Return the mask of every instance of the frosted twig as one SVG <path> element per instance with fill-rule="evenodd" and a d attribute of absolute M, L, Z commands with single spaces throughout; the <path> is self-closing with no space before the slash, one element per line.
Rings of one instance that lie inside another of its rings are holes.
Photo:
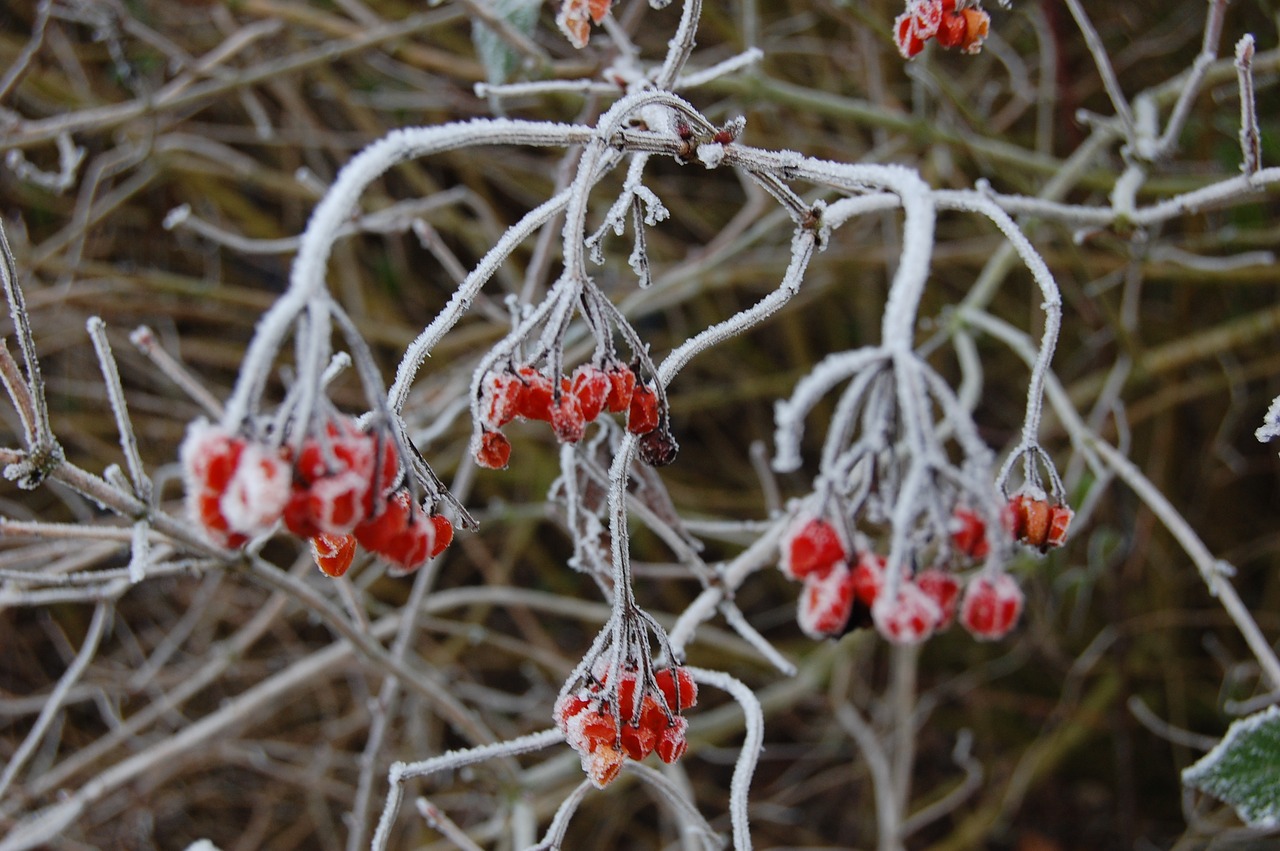
<path fill-rule="evenodd" d="M 1257 173 L 1261 165 L 1261 151 L 1252 66 L 1254 54 L 1254 41 L 1252 35 L 1246 33 L 1237 43 L 1235 53 L 1235 63 L 1238 79 L 1241 115 L 1241 127 L 1239 133 L 1242 155 L 1242 170 L 1246 177 L 1251 177 Z"/>
<path fill-rule="evenodd" d="M 531 847 L 526 851 L 554 851 L 561 848 L 570 820 L 585 797 L 594 787 L 590 779 L 584 779 L 569 795 L 564 798 L 555 813 L 549 826 L 541 841 Z"/>
<path fill-rule="evenodd" d="M 462 851 L 484 851 L 468 835 L 441 810 L 433 803 L 424 797 L 418 797 L 415 801 L 415 807 L 422 818 L 427 822 L 428 826 L 437 831 Z"/>
<path fill-rule="evenodd" d="M 730 784 L 730 813 L 735 851 L 750 851 L 752 847 L 749 825 L 749 789 L 763 744 L 764 722 L 761 706 L 753 691 L 738 680 L 724 673 L 691 667 L 685 668 L 696 682 L 726 691 L 740 706 L 744 714 L 745 736 Z"/>
<path fill-rule="evenodd" d="M 371 847 L 376 851 L 384 849 L 390 837 L 390 832 L 403 795 L 404 780 L 428 775 L 439 771 L 454 769 L 487 761 L 498 757 L 513 756 L 542 749 L 565 739 L 559 730 L 553 728 L 539 732 L 492 744 L 459 751 L 449 751 L 433 758 L 413 763 L 396 762 L 391 765 L 388 777 L 390 788 L 386 803 L 373 838 Z"/>
<path fill-rule="evenodd" d="M 1138 151 L 1145 159 L 1155 159 L 1165 156 L 1173 150 L 1189 115 L 1193 101 L 1200 90 L 1208 70 L 1217 58 L 1218 44 L 1220 40 L 1227 0 L 1209 0 L 1201 49 L 1186 76 L 1185 82 L 1160 138 L 1150 151 Z"/>
<path fill-rule="evenodd" d="M 1066 0 L 1067 6 L 1079 29 L 1093 58 L 1105 89 L 1123 126 L 1125 137 L 1132 145 L 1139 137 L 1135 127 L 1133 115 L 1121 89 L 1108 55 L 1099 35 L 1078 0 Z"/>
<path fill-rule="evenodd" d="M 60 456 L 60 450 L 50 427 L 46 400 L 33 336 L 22 290 L 18 282 L 17 266 L 2 222 L 0 222 L 0 275 L 19 347 L 22 354 L 26 376 L 26 389 L 30 402 L 31 421 L 26 439 L 28 450 L 34 455 L 45 455 L 51 460 Z"/>
<path fill-rule="evenodd" d="M 121 446 L 134 490 L 140 499 L 149 502 L 152 497 L 152 482 L 146 473 L 139 453 L 137 439 L 128 410 L 116 362 L 106 335 L 105 323 L 100 317 L 94 316 L 87 320 L 86 329 L 91 338 L 103 377 L 109 403 L 115 419 Z"/>
<path fill-rule="evenodd" d="M 185 366 L 161 346 L 154 333 L 147 325 L 141 325 L 130 334 L 130 341 L 168 378 L 216 420 L 224 414 L 222 404 Z"/>

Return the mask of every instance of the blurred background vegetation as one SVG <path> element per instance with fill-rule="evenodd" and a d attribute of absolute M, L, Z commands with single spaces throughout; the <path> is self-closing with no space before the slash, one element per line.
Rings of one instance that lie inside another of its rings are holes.
<path fill-rule="evenodd" d="M 107 320 L 146 460 L 170 480 L 163 497 L 179 512 L 175 446 L 198 409 L 128 343 L 127 332 L 144 323 L 222 398 L 258 317 L 285 285 L 295 238 L 326 185 L 352 153 L 393 128 L 495 115 L 590 122 L 610 99 L 572 93 L 491 100 L 472 91 L 485 78 L 467 5 L 368 0 L 9 0 L 0 10 L 0 69 L 12 67 L 43 30 L 20 78 L 0 77 L 0 212 L 19 261 L 59 436 L 70 459 L 94 471 L 120 461 L 114 426 L 83 323 L 92 314 Z M 963 804 L 909 840 L 909 848 L 1055 850 L 1274 846 L 1232 830 L 1231 813 L 1183 798 L 1177 773 L 1201 753 L 1159 725 L 1219 737 L 1236 706 L 1260 689 L 1246 649 L 1185 556 L 1131 492 L 1115 485 L 1081 515 L 1065 550 L 1016 565 L 1030 602 L 1020 631 L 992 646 L 953 632 L 930 640 L 921 656 L 916 806 L 938 799 L 962 781 L 952 755 L 958 731 L 970 730 L 983 782 Z M 1079 410 L 1134 460 L 1238 574 L 1235 581 L 1268 637 L 1280 636 L 1280 463 L 1252 434 L 1280 383 L 1276 197 L 1270 190 L 1144 233 L 1084 232 L 1044 221 L 1025 224 L 1062 288 L 1067 315 L 1054 368 Z M 687 93 L 715 121 L 746 115 L 745 143 L 841 160 L 909 163 L 936 186 L 1039 194 L 1089 135 L 1080 110 L 1106 117 L 1112 110 L 1071 16 L 1053 0 L 991 8 L 993 37 L 978 57 L 935 52 L 904 64 L 890 41 L 894 0 L 707 1 L 693 65 L 703 68 L 756 44 L 766 56 L 757 68 Z M 220 572 L 149 580 L 123 596 L 97 659 L 11 797 L 8 817 L 43 806 L 337 640 L 303 610 L 239 575 Z M 545 429 L 513 426 L 513 469 L 463 473 L 466 501 L 482 524 L 444 559 L 414 653 L 500 736 L 547 727 L 553 695 L 604 617 L 596 584 L 565 567 L 570 545 L 544 500 L 558 452 Z M 57 847 L 173 849 L 205 836 L 224 849 L 342 848 L 379 672 L 351 657 L 264 702 L 248 720 L 100 798 Z M 897 255 L 898 217 L 885 214 L 850 223 L 816 261 L 795 303 L 760 329 L 697 358 L 670 388 L 681 458 L 661 473 L 681 514 L 700 519 L 761 519 L 768 509 L 750 446 L 772 440 L 772 404 L 822 355 L 876 341 L 887 282 Z M 688 661 L 728 671 L 756 688 L 767 706 L 766 749 L 752 788 L 756 847 L 870 847 L 876 842 L 870 780 L 836 709 L 849 701 L 875 711 L 888 674 L 885 646 L 866 632 L 815 646 L 793 622 L 797 587 L 769 571 L 746 583 L 737 604 L 802 670 L 783 679 L 725 630 L 704 630 Z M 329 280 L 391 376 L 401 352 L 505 227 L 552 193 L 566 163 L 560 151 L 472 149 L 399 166 L 364 196 L 363 214 L 394 211 L 388 232 L 365 232 L 338 243 Z M 772 201 L 731 174 L 655 161 L 649 182 L 673 215 L 649 234 L 656 284 L 637 291 L 620 238 L 597 274 L 659 354 L 774 288 L 787 262 L 791 228 Z M 448 482 L 465 459 L 469 425 L 450 403 L 465 395 L 473 363 L 504 330 L 507 294 L 536 293 L 556 276 L 555 237 L 521 249 L 424 367 L 408 410 L 423 453 Z M 0 610 L 0 754 L 11 754 L 84 637 L 92 607 L 64 604 Z M 1199 49 L 1205 2 L 1086 2 L 1127 94 L 1160 86 L 1187 68 Z M 1140 200 L 1147 203 L 1239 173 L 1238 100 L 1229 61 L 1199 96 L 1175 157 L 1155 168 Z M 676 840 L 652 799 L 625 783 L 589 797 L 569 834 L 568 848 L 661 848 Z M 924 315 L 945 319 L 1001 246 L 997 232 L 974 216 L 943 216 Z M 704 814 L 723 814 L 741 727 L 734 713 L 709 692 L 693 715 L 687 774 Z M 1246 31 L 1256 35 L 1263 165 L 1280 163 L 1275 9 L 1269 0 L 1237 0 L 1228 8 L 1222 54 Z M 515 793 L 501 773 L 483 768 L 420 789 L 487 847 L 507 847 L 497 820 Z M 1002 344 L 979 338 L 986 382 L 976 418 L 997 450 L 1017 436 L 1027 370 Z M 580 53 L 564 42 L 546 5 L 515 79 L 598 77 L 617 57 L 603 31 Z M 663 617 L 680 612 L 699 589 L 654 538 L 636 536 L 640 602 Z M 80 570 L 126 563 L 127 545 L 7 539 L 4 565 Z M 395 714 L 383 761 L 416 759 L 464 743 L 411 695 Z M 112 521 L 57 487 L 23 493 L 5 484 L 0 510 L 13 519 Z M 614 13 L 652 61 L 661 55 L 680 12 L 621 0 Z M 1039 296 L 1025 272 L 1007 273 L 989 310 L 1035 333 Z M 1115 145 L 1088 157 L 1066 200 L 1102 204 L 1123 165 Z M 404 603 L 408 585 L 363 562 L 351 574 L 372 620 Z M 568 752 L 541 790 L 519 794 L 543 822 L 581 776 Z M 30 167 L 57 174 L 59 133 L 84 150 L 84 161 L 61 192 L 28 178 Z M 207 686 L 133 730 L 121 726 L 212 665 L 223 665 Z M 1092 484 L 1052 419 L 1042 435 L 1079 497 Z M 394 847 L 451 847 L 425 823 L 404 822 Z M 330 592 L 287 541 L 267 553 Z M 354 382 L 338 383 L 334 398 L 353 412 L 363 407 Z M 778 481 L 784 498 L 805 492 L 813 469 Z M 708 560 L 738 552 L 741 539 L 709 540 Z M 597 222 L 619 175 L 597 190 Z M 187 207 L 189 218 L 168 229 L 170 211 Z M 959 374 L 943 348 L 937 367 Z"/>

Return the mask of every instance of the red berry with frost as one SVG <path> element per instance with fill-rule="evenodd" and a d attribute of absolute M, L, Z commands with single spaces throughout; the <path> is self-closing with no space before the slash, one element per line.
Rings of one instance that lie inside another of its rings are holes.
<path fill-rule="evenodd" d="M 646 434 L 658 428 L 659 424 L 659 399 L 657 393 L 651 386 L 641 384 L 635 387 L 628 410 L 627 431 L 639 435 Z"/>
<path fill-rule="evenodd" d="M 607 370 L 606 374 L 610 382 L 610 388 L 605 401 L 605 409 L 612 413 L 628 412 L 636 386 L 637 380 L 634 371 L 622 364 L 616 364 Z"/>
<path fill-rule="evenodd" d="M 852 570 L 851 581 L 855 597 L 859 601 L 865 606 L 870 607 L 874 604 L 884 583 L 885 558 L 870 552 L 864 552 L 859 555 L 859 560 Z"/>
<path fill-rule="evenodd" d="M 474 458 L 479 466 L 490 469 L 505 469 L 508 464 L 512 448 L 508 439 L 500 431 L 483 431 L 479 437 L 478 444 L 474 450 Z"/>
<path fill-rule="evenodd" d="M 585 421 L 577 397 L 569 392 L 561 392 L 558 401 L 553 400 L 551 408 L 550 421 L 557 440 L 563 443 L 576 443 L 583 438 L 585 427 Z"/>
<path fill-rule="evenodd" d="M 834 525 L 822 518 L 807 518 L 799 517 L 792 523 L 782 544 L 782 556 L 779 568 L 791 579 L 802 580 L 812 574 L 826 575 L 837 562 L 843 562 L 847 556 Z"/>
<path fill-rule="evenodd" d="M 980 515 L 968 508 L 957 508 L 954 513 L 951 527 L 953 544 L 958 551 L 972 559 L 981 560 L 989 554 L 990 547 L 986 535 L 986 524 Z"/>
<path fill-rule="evenodd" d="M 797 621 L 803 632 L 811 638 L 817 639 L 839 635 L 843 632 L 852 610 L 854 595 L 851 571 L 845 563 L 839 562 L 825 574 L 810 574 L 805 580 L 798 607 Z"/>
<path fill-rule="evenodd" d="M 942 614 L 937 604 L 928 594 L 912 581 L 903 581 L 900 585 L 897 596 L 891 600 L 886 594 L 881 594 L 871 608 L 873 620 L 879 632 L 890 641 L 900 644 L 915 644 L 927 639 L 942 621 Z"/>
<path fill-rule="evenodd" d="M 935 568 L 920 571 L 915 580 L 916 585 L 935 602 L 941 615 L 936 626 L 937 631 L 945 630 L 952 624 L 956 612 L 960 588 L 958 580 L 951 573 Z"/>
<path fill-rule="evenodd" d="M 1048 547 L 1061 547 L 1065 542 L 1068 530 L 1074 514 L 1071 508 L 1065 505 L 1055 505 L 1050 510 L 1049 527 L 1044 544 Z"/>
<path fill-rule="evenodd" d="M 525 384 L 519 377 L 509 372 L 488 374 L 482 384 L 481 390 L 480 409 L 481 421 L 488 429 L 499 429 L 519 415 Z"/>
<path fill-rule="evenodd" d="M 577 400 L 581 414 L 586 422 L 593 422 L 604 409 L 612 386 L 609 376 L 602 370 L 592 364 L 583 364 L 576 369 L 571 378 L 571 391 Z"/>
<path fill-rule="evenodd" d="M 696 682 L 684 667 L 676 667 L 674 676 L 671 668 L 665 668 L 655 672 L 655 681 L 669 707 L 674 711 L 678 711 L 690 708 L 696 704 L 698 691 Z M 678 683 L 679 700 L 676 694 Z"/>
<path fill-rule="evenodd" d="M 991 577 L 981 575 L 974 577 L 969 583 L 962 602 L 960 616 L 963 626 L 977 638 L 984 640 L 995 640 L 1003 637 L 1014 627 L 1020 616 L 1024 600 L 1022 592 L 1013 578 L 1006 573 Z"/>
<path fill-rule="evenodd" d="M 681 717 L 675 717 L 670 725 L 662 727 L 658 733 L 655 749 L 662 761 L 669 764 L 676 762 L 687 750 L 686 732 L 687 728 L 687 720 Z"/>
<path fill-rule="evenodd" d="M 910 59 L 919 54 L 924 49 L 924 40 L 918 37 L 915 32 L 914 17 L 910 12 L 904 12 L 894 20 L 894 40 L 901 56 L 905 59 Z"/>
<path fill-rule="evenodd" d="M 553 385 L 550 379 L 533 368 L 526 366 L 519 369 L 519 377 L 524 385 L 519 397 L 518 414 L 528 419 L 550 422 L 552 410 Z"/>
<path fill-rule="evenodd" d="M 965 53 L 974 54 L 979 53 L 989 33 L 990 23 L 990 17 L 986 11 L 971 7 L 963 9 L 960 13 L 965 25 L 965 32 L 959 45 Z"/>
<path fill-rule="evenodd" d="M 341 577 L 346 573 L 353 561 L 357 543 L 354 535 L 332 535 L 325 532 L 310 538 L 310 545 L 313 557 L 321 571 L 331 577 Z"/>

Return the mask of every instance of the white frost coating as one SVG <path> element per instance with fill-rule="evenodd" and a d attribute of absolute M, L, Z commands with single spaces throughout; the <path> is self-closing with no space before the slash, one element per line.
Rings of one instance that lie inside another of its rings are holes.
<path fill-rule="evenodd" d="M 718 143 L 713 142 L 699 145 L 697 148 L 697 154 L 698 158 L 707 169 L 715 169 L 720 165 L 724 158 L 725 154 L 725 150 L 724 146 Z"/>
<path fill-rule="evenodd" d="M 1273 705 L 1264 710 L 1232 723 L 1222 741 L 1197 762 L 1182 772 L 1183 784 L 1208 792 L 1232 805 L 1242 820 L 1251 828 L 1270 829 L 1280 827 L 1280 765 L 1274 761 L 1275 755 L 1257 747 L 1261 743 L 1249 740 L 1269 734 L 1270 744 L 1280 743 L 1280 707 Z M 1241 757 L 1269 764 L 1270 777 L 1231 777 L 1231 768 Z"/>
<path fill-rule="evenodd" d="M 1263 423 L 1255 432 L 1256 439 L 1260 442 L 1268 442 L 1280 435 L 1280 395 L 1271 401 L 1271 403 L 1263 419 Z"/>

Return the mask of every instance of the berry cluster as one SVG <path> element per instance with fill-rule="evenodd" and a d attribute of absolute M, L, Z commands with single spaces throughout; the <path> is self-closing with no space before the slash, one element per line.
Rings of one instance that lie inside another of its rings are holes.
<path fill-rule="evenodd" d="M 549 377 L 531 366 L 488 374 L 481 384 L 479 404 L 481 427 L 477 443 L 473 448 L 475 459 L 480 466 L 492 469 L 504 469 L 510 461 L 511 444 L 499 429 L 518 417 L 550 423 L 557 440 L 563 443 L 576 443 L 582 439 L 586 426 L 603 412 L 627 414 L 627 430 L 644 438 L 662 434 L 659 395 L 653 387 L 639 380 L 633 369 L 616 362 L 602 368 L 593 364 L 582 364 L 568 377 L 561 377 L 558 388 Z"/>
<path fill-rule="evenodd" d="M 687 749 L 686 737 L 687 721 L 678 713 L 696 704 L 697 686 L 685 669 L 658 669 L 652 678 L 658 694 L 650 688 L 641 688 L 640 704 L 636 705 L 637 690 L 641 679 L 636 670 L 624 670 L 616 686 L 616 716 L 607 669 L 576 692 L 565 695 L 557 703 L 554 710 L 555 721 L 569 745 L 579 753 L 584 771 L 597 788 L 603 788 L 617 776 L 625 758 L 640 761 L 655 751 L 665 763 L 674 763 Z"/>
<path fill-rule="evenodd" d="M 989 32 L 990 20 L 988 14 L 977 6 L 967 5 L 966 0 L 908 0 L 906 11 L 896 18 L 894 24 L 895 42 L 903 58 L 909 59 L 920 53 L 928 40 L 935 39 L 943 48 L 957 48 L 971 54 L 979 52 Z"/>
<path fill-rule="evenodd" d="M 794 521 L 782 540 L 779 566 L 785 575 L 804 584 L 796 618 L 802 630 L 812 638 L 839 636 L 849 629 L 873 624 L 883 636 L 896 643 L 917 643 L 950 626 L 958 613 L 962 625 L 974 636 L 988 641 L 1004 637 L 1018 621 L 1023 603 L 1023 595 L 1012 576 L 986 569 L 970 578 L 961 601 L 961 582 L 951 570 L 933 566 L 900 579 L 894 598 L 882 592 L 886 584 L 885 558 L 869 551 L 860 552 L 850 568 L 850 554 L 835 526 L 825 518 L 802 515 Z M 1021 494 L 1011 497 L 1001 519 L 1014 540 L 1045 550 L 1063 543 L 1072 514 L 1068 507 Z M 950 543 L 963 561 L 985 559 L 991 550 L 986 524 L 978 514 L 964 507 L 954 512 Z"/>
<path fill-rule="evenodd" d="M 352 561 L 356 541 L 391 562 L 393 574 L 411 572 L 444 550 L 453 538 L 453 527 L 443 515 L 429 514 L 410 495 L 403 478 L 393 441 L 385 434 L 363 432 L 350 419 L 332 419 L 323 428 L 323 437 L 307 437 L 295 458 L 287 447 L 273 447 L 201 420 L 191 425 L 181 451 L 189 514 L 215 542 L 228 547 L 240 547 L 252 537 L 268 532 L 280 521 L 294 534 L 310 541 L 319 567 L 330 576 L 342 576 Z"/>

